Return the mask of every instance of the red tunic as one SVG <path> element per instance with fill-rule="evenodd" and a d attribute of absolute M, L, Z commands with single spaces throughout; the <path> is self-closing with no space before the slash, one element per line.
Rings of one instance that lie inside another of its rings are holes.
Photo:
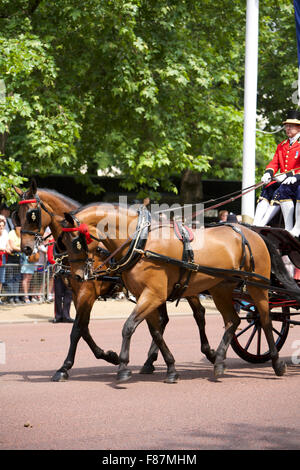
<path fill-rule="evenodd" d="M 300 144 L 297 139 L 290 147 L 289 143 L 288 139 L 282 142 L 278 145 L 274 156 L 272 160 L 265 168 L 273 170 L 273 175 L 275 175 L 279 169 L 281 173 L 282 172 L 287 172 L 293 169 L 293 174 L 300 173 Z"/>

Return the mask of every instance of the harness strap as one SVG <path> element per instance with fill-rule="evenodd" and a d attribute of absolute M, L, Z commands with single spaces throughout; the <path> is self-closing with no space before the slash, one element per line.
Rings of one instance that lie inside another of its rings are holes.
<path fill-rule="evenodd" d="M 45 205 L 42 200 L 39 199 L 39 203 L 40 205 L 46 213 L 47 213 L 52 217 L 56 216 L 55 215 L 53 212 L 49 211 Z"/>
<path fill-rule="evenodd" d="M 138 262 L 140 257 L 139 250 L 144 249 L 148 236 L 149 227 L 151 222 L 151 215 L 145 206 L 142 205 L 138 210 L 139 218 L 138 216 L 137 228 L 134 234 L 131 242 L 127 252 L 121 259 L 122 260 L 117 261 L 110 266 L 106 270 L 107 273 L 114 273 L 119 274 L 128 269 Z M 127 239 L 125 243 L 115 250 L 102 264 L 99 268 L 100 269 L 106 264 L 108 260 L 111 260 L 114 256 L 121 248 L 127 244 L 130 239 Z"/>
<path fill-rule="evenodd" d="M 194 262 L 194 254 L 190 242 L 193 238 L 187 229 L 182 223 L 176 221 L 176 226 L 174 223 L 174 230 L 177 236 L 183 243 L 183 247 L 182 262 Z M 175 284 L 171 293 L 167 300 L 169 301 L 173 301 L 177 300 L 176 307 L 188 286 L 192 272 L 193 271 L 187 271 L 187 276 L 185 281 L 182 280 L 187 269 L 181 268 L 180 271 L 179 278 L 176 284 Z"/>
<path fill-rule="evenodd" d="M 182 286 L 182 279 L 186 269 L 181 263 L 180 266 L 180 272 L 179 279 L 175 285 L 168 299 L 169 301 L 173 301 L 177 299 L 176 307 L 188 286 L 192 272 L 191 268 L 187 268 L 188 272 L 187 277 L 184 284 Z M 194 254 L 190 242 L 190 235 L 186 228 L 181 223 L 177 222 L 177 226 L 181 237 L 177 237 L 182 240 L 183 244 L 183 251 L 182 262 L 185 263 L 194 262 Z M 231 224 L 219 224 L 223 226 L 229 226 L 237 233 L 241 236 L 242 244 L 242 258 L 239 269 L 241 270 L 244 266 L 246 261 L 246 252 L 245 247 L 247 246 L 249 251 L 250 257 L 250 267 L 251 271 L 255 271 L 255 265 L 251 247 L 249 243 L 241 229 L 235 225 Z M 227 274 L 229 272 L 234 273 L 234 270 L 226 270 Z M 219 268 L 213 268 L 214 270 Z M 179 235 L 175 232 L 177 236 Z M 203 270 L 200 272 L 204 272 Z"/>
<path fill-rule="evenodd" d="M 246 255 L 245 246 L 247 246 L 249 251 L 250 257 L 250 265 L 251 271 L 255 271 L 255 266 L 253 254 L 251 248 L 251 247 L 243 232 L 236 225 L 228 224 L 224 224 L 225 226 L 229 226 L 237 233 L 241 236 L 242 240 L 242 244 L 243 256 L 242 261 L 240 265 L 240 269 L 244 267 L 246 260 Z"/>
<path fill-rule="evenodd" d="M 256 278 L 266 283 L 267 284 L 271 284 L 269 279 L 254 272 L 243 271 L 226 269 L 218 268 L 213 268 L 189 262 L 185 262 L 178 259 L 169 257 L 149 250 L 140 250 L 140 253 L 144 255 L 147 258 L 172 264 L 192 271 L 193 272 L 201 272 L 210 275 L 226 278 L 233 281 L 241 280 L 241 278 L 247 279 L 250 278 Z"/>

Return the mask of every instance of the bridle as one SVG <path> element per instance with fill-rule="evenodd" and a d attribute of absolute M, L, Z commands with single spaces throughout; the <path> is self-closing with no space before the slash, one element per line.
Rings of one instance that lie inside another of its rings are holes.
<path fill-rule="evenodd" d="M 36 208 L 29 209 L 26 213 L 26 219 L 29 224 L 35 224 L 39 227 L 37 232 L 29 230 L 21 229 L 21 234 L 26 234 L 34 236 L 34 250 L 36 250 L 40 244 L 42 244 L 47 238 L 51 236 L 51 233 L 44 238 L 41 232 L 41 208 L 52 217 L 55 215 L 50 211 L 48 209 L 45 205 L 41 200 L 37 194 L 36 194 L 35 198 L 31 199 L 25 199 L 25 195 L 23 195 L 23 199 L 19 201 L 19 205 L 34 203 L 37 204 Z"/>
<path fill-rule="evenodd" d="M 93 257 L 89 257 L 88 245 L 94 240 L 98 242 L 102 240 L 90 234 L 87 224 L 81 223 L 73 214 L 72 216 L 73 220 L 76 222 L 77 226 L 75 227 L 62 227 L 62 233 L 59 237 L 57 243 L 58 248 L 65 249 L 62 239 L 63 239 L 63 233 L 68 232 L 78 232 L 78 236 L 72 239 L 72 252 L 75 254 L 80 254 L 84 253 L 85 257 L 75 258 L 71 259 L 68 253 L 68 262 L 71 263 L 84 262 L 84 271 L 83 280 L 89 280 L 93 279 L 93 265 L 94 261 Z M 104 252 L 109 253 L 107 250 L 103 250 Z M 97 250 L 101 251 L 102 249 Z"/>
<path fill-rule="evenodd" d="M 61 232 L 79 232 L 78 237 L 72 239 L 72 249 L 73 253 L 80 253 L 85 252 L 85 258 L 69 259 L 69 262 L 81 262 L 85 263 L 84 272 L 84 279 L 86 280 L 107 278 L 107 274 L 113 274 L 118 275 L 137 262 L 140 257 L 138 250 L 145 245 L 151 220 L 150 212 L 143 206 L 138 211 L 138 218 L 137 227 L 134 233 L 119 247 L 112 253 L 109 253 L 108 251 L 98 247 L 98 251 L 107 253 L 108 257 L 92 272 L 93 259 L 89 258 L 89 253 L 88 246 L 92 241 L 92 239 L 99 242 L 103 241 L 89 233 L 88 226 L 82 223 L 72 215 L 72 217 L 77 224 L 77 227 L 63 227 Z M 124 248 L 124 247 L 130 243 L 127 253 L 118 261 L 114 261 L 114 256 Z M 105 266 L 105 270 L 100 270 Z M 106 267 L 109 262 L 110 266 Z"/>
<path fill-rule="evenodd" d="M 26 234 L 34 236 L 34 245 L 33 252 L 37 251 L 39 246 L 48 238 L 52 236 L 51 232 L 44 238 L 41 232 L 42 223 L 42 209 L 52 217 L 56 215 L 49 210 L 37 194 L 36 193 L 35 198 L 30 199 L 26 199 L 24 194 L 18 205 L 31 204 L 36 204 L 36 207 L 27 210 L 26 215 L 26 220 L 29 224 L 33 224 L 37 225 L 37 231 L 22 229 L 21 227 L 21 234 Z M 63 265 L 63 259 L 68 257 L 68 263 L 76 262 L 78 260 L 73 260 L 64 252 L 59 252 L 55 249 L 55 275 L 59 274 L 68 277 L 70 274 L 69 266 Z M 93 260 L 85 258 L 86 265 L 85 270 L 85 278 L 89 275 L 92 269 Z M 78 251 L 81 250 L 81 243 L 85 244 L 83 238 L 80 243 L 78 236 L 76 243 Z M 89 244 L 92 236 L 90 236 L 88 240 Z"/>

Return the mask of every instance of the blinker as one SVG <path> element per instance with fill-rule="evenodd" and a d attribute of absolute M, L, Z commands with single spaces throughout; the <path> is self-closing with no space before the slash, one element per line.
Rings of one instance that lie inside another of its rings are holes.
<path fill-rule="evenodd" d="M 78 253 L 82 250 L 88 251 L 86 239 L 84 234 L 80 233 L 78 237 L 74 238 L 72 241 L 72 248 L 74 253 L 78 252 Z"/>
<path fill-rule="evenodd" d="M 28 210 L 26 213 L 26 218 L 27 222 L 31 224 L 35 223 L 36 224 L 40 227 L 41 219 L 41 211 L 39 205 L 37 208 Z M 39 204 L 39 199 L 35 198 L 36 199 L 24 199 L 20 201 L 19 200 L 19 205 L 33 203 Z"/>
<path fill-rule="evenodd" d="M 40 210 L 39 208 L 37 209 L 32 209 L 28 211 L 27 210 L 26 216 L 27 222 L 32 224 L 33 223 L 38 224 L 39 226 L 40 222 Z"/>

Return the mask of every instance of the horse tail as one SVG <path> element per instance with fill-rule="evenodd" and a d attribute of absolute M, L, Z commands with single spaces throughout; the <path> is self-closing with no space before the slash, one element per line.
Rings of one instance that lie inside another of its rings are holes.
<path fill-rule="evenodd" d="M 300 289 L 294 278 L 292 278 L 287 269 L 281 257 L 274 244 L 266 237 L 260 234 L 264 241 L 266 245 L 270 255 L 271 261 L 271 271 L 279 282 L 283 285 L 284 288 L 290 290 L 294 291 L 293 295 L 296 299 L 296 300 L 300 301 Z"/>

